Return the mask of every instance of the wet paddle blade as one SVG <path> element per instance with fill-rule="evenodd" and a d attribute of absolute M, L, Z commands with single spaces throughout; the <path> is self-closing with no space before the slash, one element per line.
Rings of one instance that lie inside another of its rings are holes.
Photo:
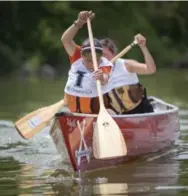
<path fill-rule="evenodd" d="M 18 131 L 23 138 L 27 139 L 32 137 L 47 125 L 50 123 L 54 116 L 60 109 L 63 105 L 64 101 L 62 100 L 50 106 L 44 107 L 28 114 L 17 121 L 15 122 L 15 126 Z"/>
<path fill-rule="evenodd" d="M 99 113 L 96 123 L 94 127 L 93 138 L 93 149 L 94 157 L 97 159 L 105 159 L 118 157 L 127 155 L 127 150 L 125 141 L 121 131 L 117 124 L 108 112 L 104 109 L 101 109 Z"/>

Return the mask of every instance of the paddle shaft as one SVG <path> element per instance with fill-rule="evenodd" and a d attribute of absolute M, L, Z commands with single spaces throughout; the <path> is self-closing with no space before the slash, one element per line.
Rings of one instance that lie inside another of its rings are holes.
<path fill-rule="evenodd" d="M 136 40 L 134 41 L 129 45 L 125 48 L 119 53 L 111 60 L 111 63 L 114 63 L 117 59 L 122 57 L 124 55 L 132 48 L 136 45 L 137 45 L 137 41 Z"/>
<path fill-rule="evenodd" d="M 94 70 L 97 71 L 98 69 L 96 57 L 96 54 L 94 46 L 93 35 L 91 25 L 90 19 L 88 17 L 87 21 L 87 25 L 88 29 L 89 37 L 91 48 L 92 59 L 93 61 Z M 103 95 L 102 97 L 103 93 L 102 95 L 101 83 L 100 80 L 95 81 L 97 82 L 97 87 L 99 99 L 100 106 L 101 110 L 103 108 L 105 108 L 104 104 Z"/>
<path fill-rule="evenodd" d="M 93 153 L 95 158 L 100 159 L 105 159 L 124 156 L 127 154 L 127 149 L 125 141 L 122 133 L 119 127 L 115 121 L 110 114 L 109 114 L 104 105 L 103 95 L 102 93 L 101 84 L 99 80 L 97 80 L 97 87 L 99 99 L 100 109 L 95 126 L 94 125 L 93 138 Z M 94 69 L 96 72 L 98 68 L 97 64 L 96 55 L 96 54 L 94 46 L 93 34 L 92 32 L 90 19 L 87 19 L 87 22 L 89 37 L 91 47 L 91 51 Z M 109 150 L 112 146 L 113 144 L 113 150 Z"/>

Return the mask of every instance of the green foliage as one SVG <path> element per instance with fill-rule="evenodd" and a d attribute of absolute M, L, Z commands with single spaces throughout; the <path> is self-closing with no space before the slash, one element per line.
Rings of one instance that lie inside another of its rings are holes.
<path fill-rule="evenodd" d="M 171 64 L 185 54 L 188 41 L 186 34 L 188 27 L 188 16 L 186 13 L 187 2 L 159 2 L 151 1 L 147 2 L 105 1 L 85 1 L 81 2 L 71 1 L 56 1 L 52 2 L 44 1 L 34 2 L 10 1 L 0 2 L 0 18 L 1 30 L 0 53 L 0 59 L 1 63 L 0 70 L 0 74 L 4 75 L 18 69 L 31 59 L 38 59 L 37 63 L 41 64 L 46 63 L 59 67 L 68 64 L 68 59 L 60 40 L 62 34 L 72 23 L 77 17 L 80 10 L 92 10 L 96 13 L 96 17 L 92 23 L 93 31 L 95 37 L 110 37 L 115 40 L 120 50 L 133 41 L 134 34 L 141 33 L 146 36 L 147 40 L 148 46 L 156 61 L 158 67 L 163 67 Z M 75 40 L 79 44 L 88 36 L 87 29 L 85 26 L 78 34 Z M 130 52 L 126 57 L 134 58 L 140 60 L 144 59 L 137 48 L 134 52 Z M 34 67 L 39 65 L 32 65 Z"/>

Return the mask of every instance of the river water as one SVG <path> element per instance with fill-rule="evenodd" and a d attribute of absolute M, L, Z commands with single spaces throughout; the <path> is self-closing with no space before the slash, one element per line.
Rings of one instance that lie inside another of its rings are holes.
<path fill-rule="evenodd" d="M 56 81 L 32 79 L 21 81 L 17 79 L 8 79 L 0 80 L 0 176 L 0 196 L 25 196 L 34 195 L 38 196 L 43 195 L 80 196 L 103 195 L 121 195 L 166 196 L 171 195 L 184 196 L 188 196 L 188 98 L 188 93 L 187 89 L 188 83 L 188 71 L 184 70 L 161 70 L 152 76 L 144 76 L 140 77 L 141 82 L 148 88 L 148 95 L 156 96 L 172 104 L 177 105 L 180 109 L 179 113 L 180 121 L 180 136 L 175 145 L 161 153 L 157 153 L 145 156 L 134 161 L 126 163 L 125 165 L 114 168 L 96 171 L 91 173 L 83 174 L 81 178 L 75 174 L 73 172 L 65 157 L 61 157 L 57 152 L 54 144 L 48 133 L 49 129 L 45 129 L 29 140 L 23 140 L 14 128 L 14 122 L 22 116 L 38 108 L 55 103 L 63 97 L 63 91 L 65 78 Z"/>

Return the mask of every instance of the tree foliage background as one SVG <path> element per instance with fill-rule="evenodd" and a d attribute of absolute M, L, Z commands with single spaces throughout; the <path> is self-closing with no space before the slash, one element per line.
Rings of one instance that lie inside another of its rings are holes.
<path fill-rule="evenodd" d="M 56 1 L 52 2 L 46 1 L 25 2 L 19 1 L 5 1 L 0 3 L 0 75 L 6 75 L 18 70 L 24 65 L 28 65 L 35 68 L 45 63 L 50 64 L 58 69 L 66 70 L 68 66 L 68 59 L 60 40 L 62 34 L 77 18 L 78 13 L 82 10 L 93 10 L 96 16 L 92 23 L 93 32 L 94 36 L 99 38 L 107 36 L 115 40 L 120 50 L 132 42 L 135 34 L 140 33 L 146 36 L 148 46 L 156 61 L 157 67 L 166 67 L 170 66 L 179 59 L 183 58 L 187 52 L 188 38 L 187 34 L 188 26 L 188 16 L 186 13 L 188 3 L 179 1 L 175 2 L 155 1 L 140 2 L 112 1 L 83 1 L 79 2 L 73 1 Z M 88 36 L 87 27 L 82 28 L 74 40 L 79 44 Z M 142 56 L 139 49 L 133 49 L 126 57 L 142 60 Z"/>

